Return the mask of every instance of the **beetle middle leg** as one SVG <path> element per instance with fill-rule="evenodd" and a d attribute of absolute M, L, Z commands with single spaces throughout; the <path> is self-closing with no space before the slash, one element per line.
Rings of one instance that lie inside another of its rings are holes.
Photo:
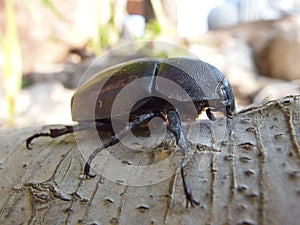
<path fill-rule="evenodd" d="M 184 167 L 184 162 L 186 158 L 187 146 L 187 142 L 182 131 L 181 126 L 180 118 L 178 113 L 176 109 L 171 109 L 167 112 L 168 125 L 168 129 L 172 132 L 176 139 L 177 144 L 181 149 L 182 154 L 180 168 L 181 166 L 181 175 L 183 183 L 184 192 L 186 197 L 187 202 L 186 203 L 186 207 L 188 207 L 189 202 L 193 208 L 194 204 L 199 205 L 200 203 L 193 198 L 191 190 L 186 180 L 186 173 Z"/>
<path fill-rule="evenodd" d="M 124 128 L 119 133 L 114 135 L 111 137 L 111 141 L 105 144 L 104 144 L 102 148 L 96 148 L 93 152 L 89 157 L 89 158 L 85 164 L 84 169 L 84 175 L 91 178 L 95 177 L 97 175 L 90 173 L 90 168 L 92 161 L 96 156 L 99 153 L 104 149 L 105 149 L 116 144 L 126 135 L 129 130 L 132 130 L 138 127 L 142 124 L 146 122 L 149 122 L 152 118 L 157 117 L 161 117 L 162 119 L 166 119 L 165 118 L 162 113 L 158 112 L 152 112 L 150 113 L 144 114 L 138 117 L 132 121 L 128 123 L 128 125 Z"/>

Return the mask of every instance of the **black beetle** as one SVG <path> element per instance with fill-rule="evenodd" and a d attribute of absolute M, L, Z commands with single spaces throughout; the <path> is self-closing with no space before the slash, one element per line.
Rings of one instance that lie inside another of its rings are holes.
<path fill-rule="evenodd" d="M 104 148 L 114 145 L 130 130 L 147 125 L 150 120 L 155 117 L 160 117 L 166 122 L 167 128 L 175 137 L 177 145 L 181 148 L 182 153 L 181 168 L 181 173 L 185 195 L 187 200 L 186 208 L 190 202 L 191 206 L 200 204 L 193 197 L 186 180 L 186 174 L 184 168 L 184 162 L 186 157 L 187 147 L 187 142 L 181 128 L 181 116 L 177 108 L 173 105 L 171 100 L 182 103 L 183 107 L 193 105 L 198 114 L 190 116 L 194 120 L 204 109 L 210 120 L 215 120 L 214 116 L 212 112 L 217 111 L 221 112 L 229 118 L 232 118 L 232 114 L 235 110 L 235 105 L 234 98 L 231 87 L 228 81 L 220 71 L 213 66 L 198 59 L 184 58 L 155 59 L 149 58 L 144 58 L 125 63 L 106 69 L 90 79 L 77 90 L 73 96 L 71 104 L 73 121 L 77 121 L 79 124 L 72 126 L 66 126 L 61 129 L 50 129 L 50 133 L 39 133 L 29 137 L 26 141 L 27 148 L 30 149 L 30 144 L 33 139 L 42 136 L 48 136 L 53 138 L 77 131 L 91 129 L 90 124 L 95 124 L 98 131 L 112 128 L 112 105 L 119 92 L 128 84 L 139 79 L 147 78 L 146 82 L 142 83 L 139 88 L 145 98 L 140 99 L 131 109 L 128 123 L 124 127 L 122 131 L 118 134 L 113 135 L 110 142 L 105 144 Z M 84 167 L 84 174 L 88 177 L 96 176 L 90 172 L 90 167 L 92 160 L 103 148 L 97 148 L 90 156 Z M 179 91 L 158 82 L 159 78 L 163 78 L 168 79 L 183 89 L 187 95 L 178 92 Z M 119 115 L 123 116 L 121 104 Z"/>

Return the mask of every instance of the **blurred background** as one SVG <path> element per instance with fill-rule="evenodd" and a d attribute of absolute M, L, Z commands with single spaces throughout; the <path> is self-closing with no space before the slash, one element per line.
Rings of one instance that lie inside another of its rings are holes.
<path fill-rule="evenodd" d="M 96 58 L 123 44 L 139 41 L 160 41 L 176 44 L 188 50 L 201 59 L 219 68 L 230 81 L 233 87 L 239 109 L 254 104 L 259 104 L 288 95 L 300 93 L 300 0 L 153 0 L 74 0 L 70 1 L 48 0 L 32 0 L 26 1 L 0 0 L 0 128 L 35 126 L 49 124 L 60 124 L 71 123 L 70 100 L 83 73 Z M 111 58 L 109 64 L 114 64 L 115 60 Z"/>

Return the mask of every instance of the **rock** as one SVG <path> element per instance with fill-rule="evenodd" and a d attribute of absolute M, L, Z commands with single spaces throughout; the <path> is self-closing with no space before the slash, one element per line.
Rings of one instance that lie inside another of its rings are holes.
<path fill-rule="evenodd" d="M 300 78 L 300 39 L 299 37 L 300 33 L 298 27 L 294 32 L 286 34 L 281 34 L 277 37 L 275 37 L 267 43 L 265 47 L 258 53 L 257 64 L 262 74 L 275 78 L 283 79 L 288 80 L 294 80 Z"/>
<path fill-rule="evenodd" d="M 208 18 L 208 26 L 210 30 L 227 28 L 227 27 L 235 25 L 239 23 L 240 22 L 240 18 L 238 6 L 237 4 L 230 2 L 226 2 L 226 3 L 220 6 L 215 8 L 209 13 Z"/>
<path fill-rule="evenodd" d="M 294 80 L 296 81 L 288 82 L 284 82 L 274 83 L 269 85 L 264 88 L 258 93 L 254 99 L 254 105 L 258 105 L 266 102 L 272 100 L 286 96 L 291 95 L 300 95 L 300 80 Z"/>
<path fill-rule="evenodd" d="M 21 90 L 20 94 L 16 99 L 15 107 L 16 109 L 15 127 L 20 127 L 35 126 L 49 124 L 68 124 L 72 123 L 71 116 L 71 111 L 70 102 L 74 91 L 64 88 L 60 83 L 53 81 L 46 82 L 35 84 L 26 89 Z M 6 113 L 8 110 L 4 106 L 0 112 L 0 124 L 2 124 L 1 128 L 5 128 L 5 125 L 7 117 Z M 5 106 L 4 98 L 0 96 L 0 105 Z"/>
<path fill-rule="evenodd" d="M 260 74 L 274 78 L 278 78 L 288 80 L 300 79 L 300 64 L 298 63 L 300 60 L 300 16 L 290 16 L 275 20 L 260 21 L 243 24 L 232 27 L 228 30 L 233 36 L 248 43 L 252 49 L 255 63 Z"/>

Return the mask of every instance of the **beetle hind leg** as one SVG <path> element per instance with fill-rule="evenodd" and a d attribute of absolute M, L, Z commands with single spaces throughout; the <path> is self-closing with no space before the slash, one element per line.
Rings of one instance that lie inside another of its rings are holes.
<path fill-rule="evenodd" d="M 200 202 L 194 199 L 192 193 L 192 192 L 186 180 L 186 175 L 184 161 L 185 163 L 187 148 L 187 143 L 185 138 L 181 129 L 180 118 L 177 111 L 174 109 L 172 109 L 167 112 L 167 116 L 169 123 L 168 128 L 173 134 L 175 136 L 177 145 L 181 148 L 182 153 L 181 164 L 180 163 L 181 170 L 181 174 L 183 185 L 184 191 L 186 198 L 186 208 L 187 208 L 189 204 L 189 202 L 193 208 L 194 204 L 199 206 Z"/>
<path fill-rule="evenodd" d="M 31 149 L 30 145 L 33 140 L 39 137 L 48 137 L 55 138 L 66 134 L 71 133 L 74 131 L 74 127 L 72 126 L 65 126 L 64 128 L 58 129 L 50 129 L 48 133 L 37 133 L 31 136 L 26 139 L 26 147 L 29 149 Z"/>

